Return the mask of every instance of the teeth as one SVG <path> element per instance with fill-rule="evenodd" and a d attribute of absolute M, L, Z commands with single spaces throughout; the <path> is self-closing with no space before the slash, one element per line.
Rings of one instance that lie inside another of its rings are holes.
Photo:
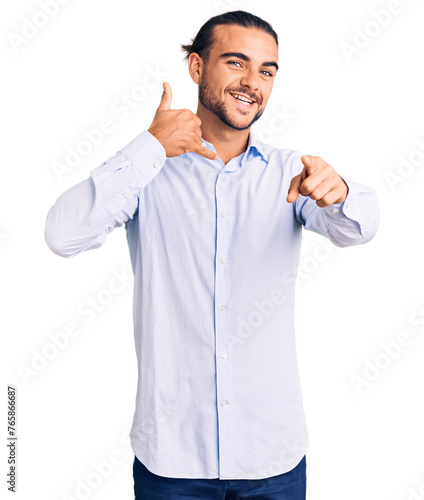
<path fill-rule="evenodd" d="M 233 95 L 235 98 L 243 102 L 245 102 L 249 104 L 251 104 L 253 101 L 248 100 L 248 99 L 238 95 Z"/>

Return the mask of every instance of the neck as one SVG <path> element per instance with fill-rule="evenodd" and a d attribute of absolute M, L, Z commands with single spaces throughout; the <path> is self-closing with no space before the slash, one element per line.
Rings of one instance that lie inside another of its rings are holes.
<path fill-rule="evenodd" d="M 236 130 L 224 124 L 216 115 L 205 108 L 199 103 L 196 114 L 201 119 L 202 123 L 201 127 L 202 133 L 202 138 L 213 145 L 218 155 L 222 160 L 226 164 L 233 158 L 238 156 L 246 150 L 249 138 L 250 131 L 250 127 L 245 130 Z"/>

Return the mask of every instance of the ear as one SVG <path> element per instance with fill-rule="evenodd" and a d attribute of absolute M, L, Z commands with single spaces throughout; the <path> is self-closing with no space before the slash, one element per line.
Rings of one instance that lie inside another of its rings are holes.
<path fill-rule="evenodd" d="M 204 67 L 204 63 L 202 58 L 196 53 L 191 53 L 188 60 L 188 67 L 190 75 L 193 80 L 196 84 L 200 84 L 201 77 Z"/>

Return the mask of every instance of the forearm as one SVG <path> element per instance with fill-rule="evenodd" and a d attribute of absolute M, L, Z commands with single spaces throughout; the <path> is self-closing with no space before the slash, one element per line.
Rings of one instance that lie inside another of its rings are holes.
<path fill-rule="evenodd" d="M 342 247 L 361 244 L 368 242 L 375 236 L 379 223 L 379 205 L 377 196 L 373 189 L 361 184 L 345 180 L 349 188 L 347 196 L 343 203 L 322 208 L 318 207 L 315 201 L 307 197 L 302 197 L 298 200 L 297 217 L 304 225 L 306 229 L 314 231 L 327 237 L 337 246 Z"/>
<path fill-rule="evenodd" d="M 92 171 L 91 176 L 62 194 L 48 212 L 45 229 L 45 239 L 50 249 L 57 254 L 64 257 L 70 257 L 86 250 L 97 248 L 103 244 L 108 234 L 115 228 L 120 226 L 135 215 L 137 210 L 139 192 L 158 174 L 167 159 L 164 150 L 157 140 L 147 132 L 143 132 L 119 152 Z"/>

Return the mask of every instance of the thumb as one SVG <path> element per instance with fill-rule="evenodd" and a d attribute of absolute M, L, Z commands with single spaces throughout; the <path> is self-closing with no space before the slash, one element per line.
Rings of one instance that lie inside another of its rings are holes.
<path fill-rule="evenodd" d="M 298 199 L 300 192 L 300 186 L 302 182 L 302 177 L 303 171 L 302 173 L 292 178 L 288 192 L 288 196 L 287 196 L 286 200 L 288 203 L 292 203 Z"/>
<path fill-rule="evenodd" d="M 160 104 L 158 108 L 158 111 L 165 110 L 170 110 L 171 108 L 172 96 L 172 91 L 169 83 L 165 82 L 163 84 L 163 92 Z"/>

